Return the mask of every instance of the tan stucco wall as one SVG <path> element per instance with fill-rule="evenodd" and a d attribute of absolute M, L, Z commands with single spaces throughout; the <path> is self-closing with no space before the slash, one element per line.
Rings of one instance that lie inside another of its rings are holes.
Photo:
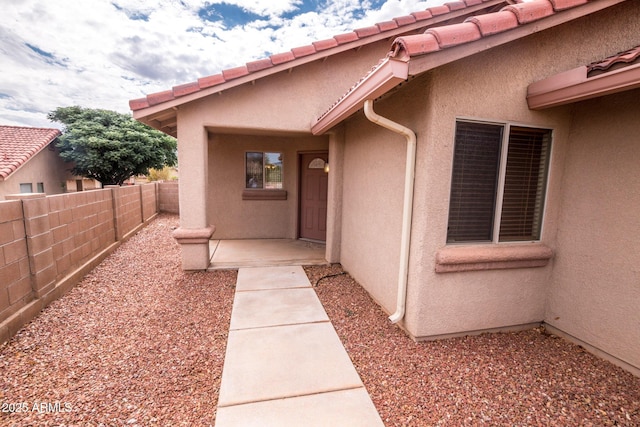
<path fill-rule="evenodd" d="M 6 181 L 0 181 L 0 200 L 4 200 L 6 195 L 11 194 L 20 194 L 20 183 L 32 183 L 33 192 L 37 192 L 37 183 L 42 182 L 44 186 L 45 193 L 50 195 L 64 193 L 64 186 L 67 180 L 73 178 L 67 171 L 70 166 L 61 160 L 57 152 L 51 150 L 47 147 L 42 150 L 19 169 L 10 175 Z"/>
<path fill-rule="evenodd" d="M 267 238 L 296 238 L 298 227 L 298 179 L 299 163 L 298 154 L 302 152 L 327 151 L 329 146 L 328 137 L 287 137 L 239 135 L 222 135 L 210 134 L 209 145 L 208 222 L 216 226 L 215 239 Z M 242 194 L 245 187 L 245 155 L 247 151 L 268 152 L 278 152 L 283 154 L 283 188 L 287 193 L 287 200 L 243 200 Z"/>
<path fill-rule="evenodd" d="M 435 273 L 435 257 L 438 250 L 445 247 L 453 147 L 456 118 L 468 118 L 551 128 L 554 133 L 547 198 L 541 242 L 562 256 L 562 248 L 556 240 L 563 192 L 563 174 L 569 146 L 572 114 L 570 106 L 537 112 L 529 110 L 526 103 L 526 91 L 528 84 L 559 72 L 583 65 L 640 44 L 640 8 L 636 5 L 624 5 L 591 17 L 465 59 L 428 73 L 412 81 L 395 94 L 375 103 L 377 112 L 413 129 L 418 134 L 418 145 L 407 310 L 404 326 L 414 337 L 429 337 L 528 324 L 545 320 L 546 295 L 553 276 L 554 259 L 545 267 L 447 273 Z M 395 311 L 404 152 L 404 139 L 372 125 L 360 115 L 346 123 L 344 202 L 341 259 L 344 266 L 389 313 Z"/>
<path fill-rule="evenodd" d="M 640 243 L 638 239 L 640 192 L 640 89 L 630 92 L 575 104 L 575 114 L 565 167 L 557 235 L 557 252 L 549 294 L 545 318 L 547 323 L 640 369 Z"/>

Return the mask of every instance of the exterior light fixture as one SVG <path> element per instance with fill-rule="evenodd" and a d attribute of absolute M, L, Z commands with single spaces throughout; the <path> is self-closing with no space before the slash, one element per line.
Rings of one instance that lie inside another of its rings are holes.
<path fill-rule="evenodd" d="M 329 163 L 327 162 L 325 162 L 324 167 L 324 172 L 327 173 L 329 172 Z"/>

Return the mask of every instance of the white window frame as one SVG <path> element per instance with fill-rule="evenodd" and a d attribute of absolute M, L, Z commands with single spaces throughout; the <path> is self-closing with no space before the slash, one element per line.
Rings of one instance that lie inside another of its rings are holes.
<path fill-rule="evenodd" d="M 545 217 L 547 208 L 548 188 L 550 179 L 553 150 L 553 143 L 555 132 L 554 128 L 547 126 L 539 126 L 507 121 L 503 122 L 490 120 L 483 120 L 475 118 L 457 117 L 454 124 L 454 135 L 453 150 L 455 150 L 456 125 L 460 122 L 473 123 L 490 125 L 503 126 L 504 130 L 502 136 L 498 175 L 497 190 L 494 211 L 492 240 L 490 242 L 486 241 L 471 241 L 447 242 L 447 245 L 492 244 L 514 244 L 521 243 L 540 242 L 544 233 Z M 543 208 L 540 214 L 540 239 L 536 240 L 502 241 L 499 240 L 506 174 L 507 161 L 509 144 L 509 139 L 512 127 L 546 130 L 550 132 L 550 146 L 549 157 L 545 183 L 544 193 Z M 447 225 L 449 220 L 449 212 L 451 200 L 449 200 L 449 208 L 447 212 Z M 452 153 L 452 173 L 453 171 L 453 151 Z M 450 190 L 453 183 L 450 180 Z"/>

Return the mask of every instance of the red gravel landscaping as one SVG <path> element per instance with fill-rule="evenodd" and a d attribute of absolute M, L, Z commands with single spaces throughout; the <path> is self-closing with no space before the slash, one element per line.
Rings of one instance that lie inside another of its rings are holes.
<path fill-rule="evenodd" d="M 211 426 L 214 422 L 236 278 L 236 271 L 190 273 L 181 271 L 179 247 L 170 234 L 178 225 L 178 216 L 162 214 L 105 260 L 64 297 L 54 302 L 10 341 L 0 347 L 0 426 Z M 541 425 L 575 426 L 640 425 L 640 379 L 540 329 L 516 333 L 493 334 L 429 342 L 415 343 L 389 321 L 384 313 L 349 275 L 343 274 L 321 280 L 315 289 L 387 426 L 490 425 L 520 426 Z M 305 268 L 313 284 L 326 275 L 344 273 L 338 265 Z"/>

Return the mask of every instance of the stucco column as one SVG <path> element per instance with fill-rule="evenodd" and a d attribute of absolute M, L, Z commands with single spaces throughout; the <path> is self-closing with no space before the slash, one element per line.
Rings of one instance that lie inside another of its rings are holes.
<path fill-rule="evenodd" d="M 182 266 L 184 270 L 203 270 L 208 268 L 210 263 L 209 240 L 215 228 L 207 223 L 207 196 L 208 134 L 202 123 L 198 120 L 199 116 L 196 112 L 188 109 L 180 109 L 177 114 L 178 122 L 178 157 L 180 178 L 179 193 L 180 217 L 180 227 L 174 231 L 174 236 L 181 246 L 182 258 Z"/>
<path fill-rule="evenodd" d="M 345 139 L 344 138 L 344 128 L 341 126 L 329 134 L 329 161 L 328 190 L 327 223 L 326 250 L 325 257 L 331 263 L 335 263 L 340 262 L 340 251 L 342 227 L 342 211 L 344 152 Z"/>

